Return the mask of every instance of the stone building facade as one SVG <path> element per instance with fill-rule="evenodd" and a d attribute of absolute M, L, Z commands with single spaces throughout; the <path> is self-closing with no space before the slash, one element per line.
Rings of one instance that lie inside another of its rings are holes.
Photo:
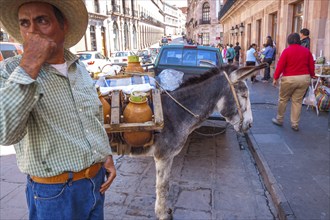
<path fill-rule="evenodd" d="M 186 24 L 186 32 L 187 38 L 191 39 L 200 44 L 205 45 L 215 45 L 222 42 L 222 31 L 223 33 L 222 27 L 219 23 L 217 15 L 220 10 L 221 4 L 221 0 L 188 0 L 188 4 Z"/>
<path fill-rule="evenodd" d="M 184 14 L 183 13 L 183 9 L 181 9 L 175 6 L 176 5 L 171 5 L 165 2 L 164 7 L 164 12 L 165 30 L 165 34 L 166 36 L 173 35 L 181 35 L 184 30 L 182 24 L 183 22 L 184 24 L 186 19 Z"/>
<path fill-rule="evenodd" d="M 89 21 L 85 36 L 81 40 L 76 46 L 70 49 L 74 52 L 86 50 L 100 51 L 106 56 L 110 57 L 115 51 L 128 50 L 137 51 L 157 42 L 164 35 L 165 29 L 163 7 L 164 9 L 164 4 L 162 0 L 149 0 L 145 1 L 137 0 L 84 0 L 89 14 Z"/>
<path fill-rule="evenodd" d="M 222 9 L 219 14 L 219 23 L 223 26 L 224 38 L 224 43 L 232 43 L 239 42 L 244 52 L 253 42 L 262 47 L 265 42 L 267 36 L 271 36 L 275 40 L 277 51 L 277 61 L 280 54 L 287 46 L 286 39 L 289 34 L 295 32 L 299 33 L 302 28 L 306 28 L 310 30 L 310 35 L 311 41 L 310 50 L 315 57 L 324 56 L 330 62 L 330 0 L 267 0 L 256 0 L 252 1 L 248 0 L 224 0 Z M 246 55 L 243 51 L 242 56 Z"/>

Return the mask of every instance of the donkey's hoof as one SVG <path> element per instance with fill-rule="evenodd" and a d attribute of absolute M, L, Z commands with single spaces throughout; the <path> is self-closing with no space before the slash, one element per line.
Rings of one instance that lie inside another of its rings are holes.
<path fill-rule="evenodd" d="M 172 209 L 169 208 L 163 215 L 159 215 L 158 218 L 160 220 L 173 220 L 173 213 Z"/>

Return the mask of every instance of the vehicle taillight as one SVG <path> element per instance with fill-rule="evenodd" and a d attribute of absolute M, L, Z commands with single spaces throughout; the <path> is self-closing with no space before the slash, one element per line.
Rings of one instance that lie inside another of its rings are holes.
<path fill-rule="evenodd" d="M 128 59 L 123 58 L 124 63 L 125 62 L 129 60 Z"/>
<path fill-rule="evenodd" d="M 91 61 L 86 63 L 89 65 L 93 65 L 95 62 L 95 61 Z"/>

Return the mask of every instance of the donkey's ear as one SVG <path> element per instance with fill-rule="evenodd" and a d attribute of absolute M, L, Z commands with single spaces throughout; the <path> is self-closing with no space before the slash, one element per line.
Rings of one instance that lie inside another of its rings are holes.
<path fill-rule="evenodd" d="M 252 75 L 255 71 L 266 68 L 268 65 L 268 63 L 263 63 L 257 66 L 250 66 L 242 67 L 229 74 L 230 80 L 233 82 L 231 83 L 236 83 L 245 79 Z"/>

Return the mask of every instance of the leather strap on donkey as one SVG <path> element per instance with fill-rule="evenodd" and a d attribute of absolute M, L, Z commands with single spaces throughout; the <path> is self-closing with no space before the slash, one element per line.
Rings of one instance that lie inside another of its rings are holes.
<path fill-rule="evenodd" d="M 230 86 L 230 88 L 234 97 L 238 110 L 238 111 L 240 118 L 239 124 L 240 128 L 242 127 L 244 118 L 243 117 L 243 116 L 240 103 L 239 103 L 236 91 L 234 87 L 234 85 L 229 78 L 227 73 L 224 70 L 223 72 Z"/>
<path fill-rule="evenodd" d="M 224 70 L 223 72 L 230 86 L 230 88 L 234 97 L 238 110 L 239 115 L 240 117 L 239 126 L 242 127 L 244 118 L 243 117 L 243 116 L 240 103 L 239 103 L 236 91 L 234 87 L 234 84 L 236 84 L 232 82 L 228 76 L 228 75 Z M 259 65 L 254 67 L 255 68 L 251 69 L 245 73 L 245 76 L 251 74 L 253 72 L 267 67 L 268 65 L 267 63 L 263 63 Z M 245 67 L 244 67 L 242 68 L 247 68 Z"/>

